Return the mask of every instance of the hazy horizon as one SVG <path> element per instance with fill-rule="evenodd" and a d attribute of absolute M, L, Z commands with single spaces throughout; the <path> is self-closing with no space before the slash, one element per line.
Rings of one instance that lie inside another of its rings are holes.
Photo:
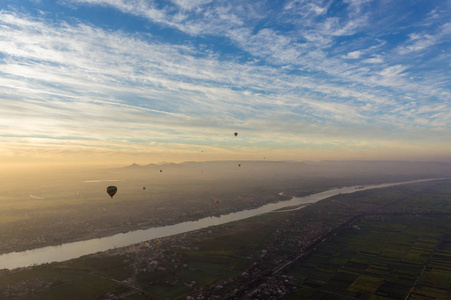
<path fill-rule="evenodd" d="M 436 162 L 380 161 L 337 161 L 309 162 L 283 161 L 241 161 L 217 161 L 133 165 L 114 167 L 71 167 L 41 166 L 1 168 L 0 173 L 2 191 L 0 198 L 0 233 L 3 242 L 0 251 L 11 251 L 70 240 L 83 239 L 151 226 L 174 223 L 261 206 L 268 203 L 324 191 L 332 188 L 408 181 L 422 179 L 436 179 L 451 178 L 451 163 Z M 107 192 L 107 186 L 117 186 L 117 192 L 112 199 Z"/>

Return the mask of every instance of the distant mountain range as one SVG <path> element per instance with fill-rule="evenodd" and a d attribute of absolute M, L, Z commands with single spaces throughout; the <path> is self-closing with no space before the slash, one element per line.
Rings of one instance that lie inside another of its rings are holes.
<path fill-rule="evenodd" d="M 294 175 L 335 176 L 340 176 L 361 174 L 370 175 L 410 175 L 418 177 L 451 177 L 451 163 L 447 162 L 399 161 L 327 161 L 313 162 L 309 161 L 305 162 L 291 161 L 269 161 L 205 161 L 201 162 L 191 161 L 180 163 L 170 163 L 141 165 L 134 163 L 123 168 L 127 170 L 145 171 L 162 170 L 162 172 L 194 172 L 194 171 L 214 173 L 220 173 L 243 174 L 251 174 L 258 177 L 268 173 L 275 175 Z"/>

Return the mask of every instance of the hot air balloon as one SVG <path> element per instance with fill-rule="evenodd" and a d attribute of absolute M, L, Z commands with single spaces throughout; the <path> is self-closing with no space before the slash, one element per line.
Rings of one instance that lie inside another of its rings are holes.
<path fill-rule="evenodd" d="M 160 174 L 162 171 L 163 170 L 160 170 Z"/>
<path fill-rule="evenodd" d="M 147 189 L 145 188 L 147 187 L 143 187 L 143 190 Z"/>
<path fill-rule="evenodd" d="M 106 190 L 107 192 L 111 197 L 112 199 L 113 197 L 116 193 L 117 191 L 117 187 L 115 186 L 108 186 Z"/>
<path fill-rule="evenodd" d="M 237 136 L 238 134 L 239 133 L 235 132 L 234 135 Z"/>
<path fill-rule="evenodd" d="M 239 168 L 241 165 L 242 164 L 238 164 Z"/>

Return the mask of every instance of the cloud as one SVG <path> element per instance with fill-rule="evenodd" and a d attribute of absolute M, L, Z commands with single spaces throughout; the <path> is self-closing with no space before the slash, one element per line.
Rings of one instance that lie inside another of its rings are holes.
<path fill-rule="evenodd" d="M 18 141 L 34 137 L 41 140 L 40 146 L 53 139 L 56 148 L 60 139 L 67 148 L 75 145 L 91 149 L 130 149 L 136 151 L 156 140 L 160 145 L 174 143 L 181 149 L 197 143 L 223 147 L 230 127 L 253 136 L 244 145 L 263 145 L 267 143 L 298 144 L 307 136 L 314 138 L 350 140 L 370 136 L 379 141 L 386 139 L 386 132 L 391 130 L 394 140 L 420 126 L 437 129 L 449 127 L 449 105 L 437 105 L 450 96 L 445 84 L 450 77 L 445 73 L 433 74 L 441 80 L 430 81 L 433 73 L 423 72 L 421 78 L 414 73 L 416 64 L 406 61 L 401 49 L 434 48 L 434 43 L 421 48 L 421 41 L 427 41 L 425 32 L 410 33 L 408 41 L 395 46 L 380 38 L 374 39 L 364 36 L 351 43 L 345 41 L 371 24 L 366 1 L 350 1 L 341 13 L 331 16 L 330 2 L 290 1 L 285 7 L 269 11 L 244 2 L 236 5 L 206 1 L 174 1 L 163 6 L 149 1 L 77 0 L 70 3 L 78 5 L 94 5 L 113 7 L 126 14 L 143 18 L 153 23 L 197 37 L 204 43 L 212 35 L 221 43 L 239 51 L 239 56 L 227 54 L 210 44 L 204 48 L 193 42 L 174 44 L 170 40 L 149 38 L 148 33 L 103 29 L 79 20 L 59 22 L 25 14 L 2 11 L 0 15 L 0 112 L 5 118 L 0 119 L 0 136 L 11 136 Z M 444 23 L 431 35 L 429 41 L 448 34 L 448 27 Z M 437 135 L 443 138 L 449 132 L 445 130 Z M 447 57 L 437 57 L 437 65 Z M 418 100 L 414 107 L 409 104 L 412 99 Z"/>
<path fill-rule="evenodd" d="M 401 73 L 405 71 L 407 68 L 407 66 L 399 65 L 394 65 L 396 66 L 391 66 L 386 68 L 379 73 L 382 77 L 386 78 L 390 78 L 399 77 Z"/>
<path fill-rule="evenodd" d="M 173 5 L 166 5 L 159 7 L 156 2 L 143 0 L 136 0 L 132 1 L 122 0 L 67 0 L 67 2 L 73 4 L 96 5 L 112 7 L 124 13 L 144 18 L 151 22 L 179 30 L 190 35 L 196 35 L 212 34 L 214 35 L 223 34 L 228 30 L 244 24 L 244 17 L 257 16 L 252 10 L 250 11 L 246 6 L 240 5 L 239 1 L 223 3 L 222 2 L 218 5 L 209 5 L 211 1 L 198 0 L 194 1 L 176 0 L 172 1 Z"/>
<path fill-rule="evenodd" d="M 294 15 L 300 16 L 304 19 L 314 16 L 314 17 L 326 14 L 329 8 L 330 4 L 323 1 L 311 1 L 307 2 L 300 0 L 292 0 L 294 1 L 289 1 L 285 4 L 283 9 L 291 14 L 296 14 Z"/>
<path fill-rule="evenodd" d="M 179 30 L 190 35 L 212 35 L 229 38 L 235 45 L 262 61 L 279 65 L 284 65 L 314 72 L 323 72 L 334 78 L 339 78 L 344 81 L 354 81 L 364 85 L 369 82 L 373 85 L 377 84 L 376 80 L 368 81 L 372 73 L 380 73 L 381 69 L 368 69 L 368 64 L 379 64 L 390 61 L 385 59 L 371 47 L 365 50 L 367 55 L 373 55 L 361 60 L 366 66 L 349 65 L 344 59 L 355 58 L 364 58 L 362 50 L 348 51 L 339 56 L 326 55 L 325 49 L 330 49 L 335 43 L 335 39 L 342 36 L 352 36 L 370 25 L 369 20 L 371 12 L 371 1 L 346 1 L 347 6 L 344 12 L 335 16 L 328 16 L 330 2 L 318 1 L 308 3 L 301 1 L 295 1 L 287 2 L 283 10 L 274 12 L 272 18 L 283 21 L 280 25 L 292 22 L 295 30 L 283 31 L 274 30 L 278 27 L 255 29 L 256 24 L 269 17 L 268 13 L 260 14 L 257 4 L 251 5 L 242 2 L 236 5 L 225 5 L 221 3 L 210 2 L 200 3 L 197 10 L 179 11 L 176 7 L 183 6 L 185 2 L 181 2 L 174 7 L 168 6 L 160 8 L 156 5 L 143 1 L 128 2 L 128 7 L 125 1 L 77 0 L 76 3 L 86 3 L 112 6 L 125 13 L 142 16 L 153 22 Z M 158 10 L 161 18 L 154 18 L 152 14 L 146 14 L 146 10 Z M 421 90 L 421 85 L 409 84 L 408 90 L 415 88 Z M 181 14 L 185 16 L 177 21 L 172 17 Z M 424 47 L 424 43 L 411 46 L 415 48 Z M 387 86 L 388 81 L 381 81 L 381 86 Z M 384 46 L 385 41 L 378 40 L 380 44 Z"/>
<path fill-rule="evenodd" d="M 83 3 L 93 5 L 111 6 L 125 13 L 136 15 L 140 16 L 145 17 L 154 22 L 166 22 L 166 15 L 165 11 L 160 9 L 156 7 L 153 1 L 139 0 L 134 0 L 130 1 L 124 0 L 68 0 L 67 3 Z"/>
<path fill-rule="evenodd" d="M 201 6 L 212 2 L 212 0 L 171 0 L 174 4 L 178 5 L 181 9 L 186 10 L 192 10 Z"/>
<path fill-rule="evenodd" d="M 344 58 L 351 59 L 356 59 L 360 58 L 360 57 L 362 53 L 360 50 L 355 50 L 357 51 L 353 51 L 348 53 L 344 56 Z"/>
<path fill-rule="evenodd" d="M 451 22 L 447 22 L 439 27 L 436 31 L 430 34 L 425 32 L 420 33 L 414 32 L 409 35 L 409 39 L 402 45 L 398 49 L 399 54 L 404 55 L 414 52 L 421 52 L 426 50 L 436 45 L 441 43 L 445 43 L 451 36 Z"/>
<path fill-rule="evenodd" d="M 380 64 L 384 62 L 383 58 L 379 56 L 375 56 L 377 57 L 373 57 L 366 59 L 362 60 L 363 63 L 376 64 Z"/>

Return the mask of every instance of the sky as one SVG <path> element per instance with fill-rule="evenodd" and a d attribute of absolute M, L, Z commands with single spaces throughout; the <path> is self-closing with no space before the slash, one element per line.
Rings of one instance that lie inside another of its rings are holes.
<path fill-rule="evenodd" d="M 1 0 L 0 8 L 0 161 L 3 165 L 67 163 L 84 164 L 120 164 L 220 160 L 414 160 L 451 161 L 451 1 L 372 0 L 316 1 L 290 0 L 240 1 L 182 0 Z"/>

